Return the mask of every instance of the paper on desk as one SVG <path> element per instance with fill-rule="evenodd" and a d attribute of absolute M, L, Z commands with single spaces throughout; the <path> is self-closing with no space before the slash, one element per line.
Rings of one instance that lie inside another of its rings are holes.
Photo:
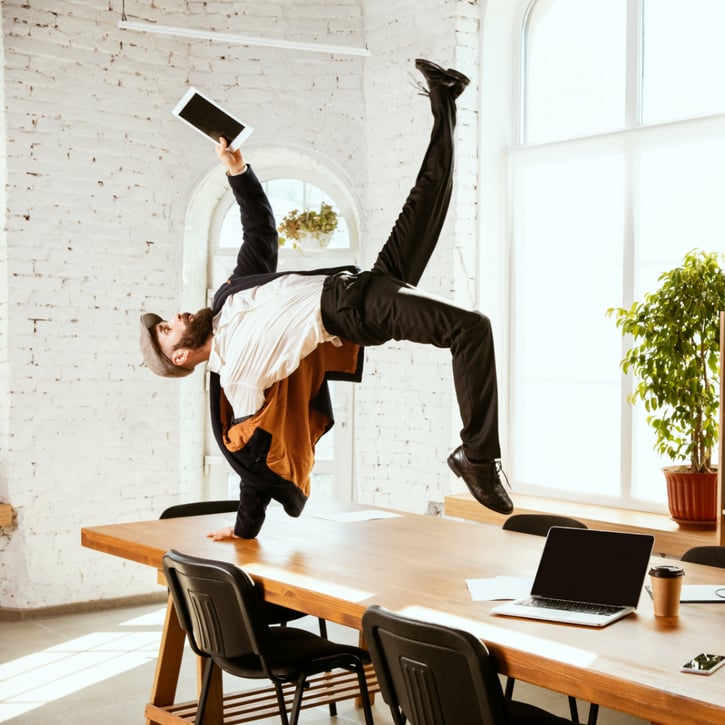
<path fill-rule="evenodd" d="M 315 514 L 316 517 L 340 522 L 354 522 L 371 520 L 376 519 L 392 518 L 399 517 L 400 514 L 388 511 L 371 509 L 365 510 L 346 512 L 341 512 L 319 513 Z"/>
<path fill-rule="evenodd" d="M 680 602 L 702 603 L 709 602 L 718 602 L 725 603 L 725 584 L 717 585 L 684 585 L 683 583 L 680 598 Z M 651 587 L 648 583 L 645 587 L 648 593 L 652 596 Z"/>
<path fill-rule="evenodd" d="M 532 578 L 528 577 L 508 576 L 497 576 L 492 578 L 467 579 L 466 582 L 473 601 L 496 600 L 516 599 L 527 595 L 531 592 Z"/>

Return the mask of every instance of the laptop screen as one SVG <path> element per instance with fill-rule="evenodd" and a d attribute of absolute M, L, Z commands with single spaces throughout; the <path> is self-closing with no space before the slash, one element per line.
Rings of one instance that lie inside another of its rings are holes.
<path fill-rule="evenodd" d="M 532 587 L 531 595 L 569 600 L 612 605 L 637 606 L 645 578 L 655 537 L 642 534 L 559 527 L 552 527 L 549 532 Z"/>

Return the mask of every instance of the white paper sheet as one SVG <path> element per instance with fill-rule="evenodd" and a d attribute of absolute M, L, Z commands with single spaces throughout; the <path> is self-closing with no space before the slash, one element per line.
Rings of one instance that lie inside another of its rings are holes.
<path fill-rule="evenodd" d="M 319 513 L 315 514 L 316 517 L 340 522 L 352 522 L 365 521 L 377 519 L 393 518 L 400 517 L 400 514 L 388 511 L 371 509 L 372 510 L 365 510 L 346 512 L 324 513 Z"/>
<path fill-rule="evenodd" d="M 719 602 L 725 604 L 725 584 L 717 585 L 683 585 L 680 597 L 680 602 Z M 648 583 L 645 588 L 651 597 L 651 587 Z"/>
<path fill-rule="evenodd" d="M 505 576 L 498 576 L 493 578 L 467 579 L 466 582 L 473 601 L 488 601 L 514 599 L 528 595 L 531 590 L 533 579 L 529 577 Z"/>

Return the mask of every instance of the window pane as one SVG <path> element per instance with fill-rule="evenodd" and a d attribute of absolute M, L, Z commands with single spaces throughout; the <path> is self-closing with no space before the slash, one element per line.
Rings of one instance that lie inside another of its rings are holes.
<path fill-rule="evenodd" d="M 706 139 L 688 141 L 666 147 L 642 151 L 640 155 L 639 212 L 635 298 L 641 300 L 647 292 L 653 292 L 657 287 L 660 274 L 679 265 L 685 253 L 696 247 L 708 251 L 723 250 L 725 236 L 725 214 L 722 203 L 722 190 L 725 186 L 725 139 Z M 633 468 L 633 495 L 641 499 L 655 501 L 662 498 L 664 480 L 659 468 L 672 462 L 660 458 L 653 450 L 654 434 L 646 423 L 646 413 L 640 404 L 634 408 L 635 441 Z"/>
<path fill-rule="evenodd" d="M 706 114 L 725 112 L 725 45 L 722 38 L 725 25 L 725 2 L 721 0 L 689 0 L 684 4 L 679 0 L 644 0 L 643 89 L 643 122 L 648 123 Z"/>
<path fill-rule="evenodd" d="M 516 201 L 516 238 L 514 258 L 515 289 L 511 444 L 515 462 L 515 482 L 617 497 L 620 487 L 620 412 L 619 333 L 604 312 L 621 298 L 624 170 L 621 156 L 605 157 L 532 163 L 522 169 L 521 191 Z"/>
<path fill-rule="evenodd" d="M 284 216 L 294 209 L 308 209 L 319 210 L 322 202 L 330 204 L 339 216 L 338 226 L 334 233 L 327 249 L 348 249 L 350 245 L 349 240 L 349 232 L 347 223 L 339 208 L 332 198 L 314 185 L 299 179 L 274 179 L 264 183 L 264 187 L 272 206 L 277 223 L 281 222 Z M 242 237 L 241 225 L 237 204 L 232 204 L 224 219 L 220 230 L 219 241 L 220 248 L 238 248 Z"/>
<path fill-rule="evenodd" d="M 317 187 L 307 182 L 287 179 L 276 179 L 268 182 L 267 190 L 276 218 L 280 222 L 287 213 L 294 209 L 310 209 L 318 211 L 323 202 L 331 205 L 338 214 L 338 226 L 331 239 L 328 249 L 349 249 L 349 233 L 346 221 L 342 215 L 337 205 L 330 196 Z"/>
<path fill-rule="evenodd" d="M 525 119 L 525 143 L 535 143 L 555 139 L 587 135 L 624 127 L 625 116 L 626 0 L 540 0 L 534 5 L 529 19 L 526 38 Z"/>

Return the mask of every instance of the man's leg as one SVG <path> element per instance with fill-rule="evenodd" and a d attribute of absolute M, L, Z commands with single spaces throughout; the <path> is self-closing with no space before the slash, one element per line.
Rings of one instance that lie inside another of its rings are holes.
<path fill-rule="evenodd" d="M 447 212 L 451 196 L 454 159 L 454 132 L 456 120 L 455 100 L 469 82 L 464 75 L 452 70 L 447 71 L 427 61 L 419 60 L 415 64 L 427 80 L 434 122 L 429 143 L 416 180 L 396 222 L 371 271 L 391 276 L 404 282 L 414 285 L 418 284 L 438 240 Z"/>
<path fill-rule="evenodd" d="M 463 443 L 449 458 L 449 465 L 456 475 L 462 477 L 477 500 L 486 506 L 502 513 L 510 512 L 513 506 L 499 479 L 498 411 L 494 347 L 489 321 L 480 313 L 463 310 L 444 300 L 435 298 L 411 287 L 418 282 L 434 249 L 444 221 L 451 195 L 453 163 L 453 132 L 455 124 L 455 100 L 467 83 L 467 79 L 455 71 L 446 71 L 425 61 L 416 63 L 428 81 L 434 124 L 430 142 L 415 184 L 391 233 L 371 271 L 355 278 L 342 276 L 328 278 L 321 300 L 324 325 L 329 332 L 362 345 L 377 345 L 391 339 L 403 339 L 450 349 L 453 357 L 453 377 L 463 424 L 461 435 Z"/>
<path fill-rule="evenodd" d="M 360 329 L 365 338 L 405 340 L 450 349 L 452 356 L 453 379 L 463 427 L 461 431 L 462 445 L 451 454 L 447 462 L 455 474 L 462 478 L 475 498 L 484 505 L 500 513 L 511 513 L 513 505 L 501 482 L 497 387 L 493 336 L 489 320 L 481 313 L 460 308 L 445 300 L 428 294 L 382 274 L 370 273 L 364 298 L 360 327 L 349 332 L 354 335 Z M 350 335 L 342 331 L 342 336 L 351 339 Z"/>
<path fill-rule="evenodd" d="M 490 322 L 483 314 L 458 307 L 443 298 L 439 298 L 381 275 L 371 275 L 364 305 L 365 318 L 374 336 L 432 345 L 451 350 L 454 385 L 463 424 L 461 439 L 467 455 L 473 461 L 486 461 L 500 458 L 497 391 L 494 345 Z"/>

